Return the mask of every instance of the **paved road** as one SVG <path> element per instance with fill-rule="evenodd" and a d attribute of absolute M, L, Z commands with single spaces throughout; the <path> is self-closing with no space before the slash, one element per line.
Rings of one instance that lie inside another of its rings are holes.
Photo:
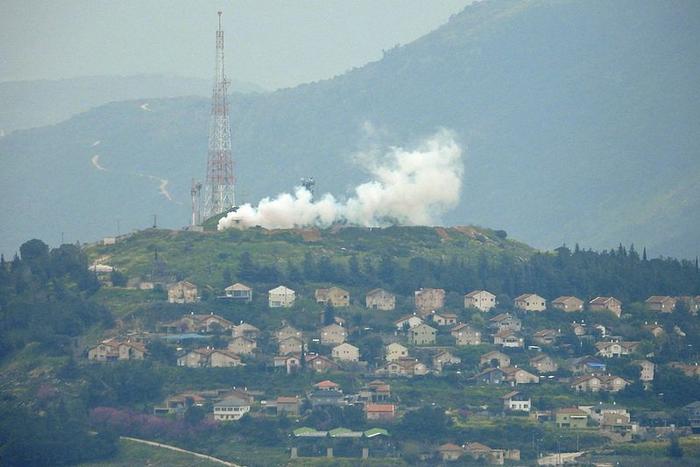
<path fill-rule="evenodd" d="M 232 467 L 244 467 L 237 464 L 207 455 L 190 451 L 170 445 L 155 442 L 131 437 L 121 436 L 120 439 L 128 440 L 131 441 L 156 447 L 167 449 L 174 451 L 185 453 L 204 459 L 227 466 Z"/>

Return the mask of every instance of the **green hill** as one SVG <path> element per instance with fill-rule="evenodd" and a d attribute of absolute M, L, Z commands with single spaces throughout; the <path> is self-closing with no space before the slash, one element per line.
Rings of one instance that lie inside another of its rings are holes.
<path fill-rule="evenodd" d="M 267 94 L 233 96 L 231 115 L 239 200 L 252 201 L 290 189 L 303 176 L 315 176 L 318 191 L 342 195 L 365 177 L 353 162 L 352 153 L 379 145 L 408 145 L 442 127 L 452 128 L 465 148 L 465 181 L 460 205 L 441 220 L 449 225 L 476 224 L 501 228 L 539 248 L 552 248 L 564 242 L 601 249 L 622 243 L 648 246 L 650 255 L 664 254 L 691 258 L 698 254 L 696 237 L 700 221 L 700 145 L 700 105 L 697 81 L 700 71 L 700 3 L 693 0 L 623 0 L 612 2 L 601 0 L 488 0 L 472 4 L 437 30 L 409 44 L 386 51 L 382 59 L 334 78 Z M 148 112 L 142 108 L 143 100 L 110 103 L 54 126 L 16 132 L 0 141 L 0 194 L 8 205 L 0 216 L 0 250 L 10 253 L 27 237 L 94 239 L 115 232 L 118 219 L 123 230 L 146 227 L 157 212 L 161 225 L 176 228 L 188 222 L 190 179 L 204 175 L 209 104 L 206 98 L 148 100 Z M 96 155 L 103 170 L 91 163 Z"/>
<path fill-rule="evenodd" d="M 244 231 L 204 232 L 175 231 L 150 229 L 141 231 L 114 245 L 88 247 L 86 251 L 91 260 L 108 263 L 130 277 L 151 275 L 155 255 L 166 264 L 168 274 L 220 289 L 231 284 L 223 278 L 227 270 L 236 278 L 241 267 L 241 256 L 246 253 L 261 267 L 274 267 L 282 277 L 290 264 L 302 266 L 307 255 L 317 261 L 324 257 L 347 269 L 352 258 L 360 264 L 377 263 L 388 255 L 401 266 L 407 266 L 411 259 L 417 257 L 433 260 L 458 260 L 474 266 L 484 256 L 495 261 L 502 257 L 524 261 L 534 254 L 535 250 L 525 244 L 504 238 L 504 233 L 476 227 L 394 227 L 383 229 L 372 229 L 337 226 L 331 229 L 284 230 L 249 229 Z"/>

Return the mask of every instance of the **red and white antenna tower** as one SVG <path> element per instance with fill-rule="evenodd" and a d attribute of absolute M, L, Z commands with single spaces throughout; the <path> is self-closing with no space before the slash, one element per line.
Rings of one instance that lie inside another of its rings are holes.
<path fill-rule="evenodd" d="M 224 34 L 221 24 L 222 11 L 218 11 L 219 25 L 216 35 L 216 68 L 212 99 L 209 132 L 207 170 L 207 175 L 204 187 L 204 202 L 203 211 L 200 217 L 201 221 L 218 214 L 223 213 L 235 206 L 235 189 L 234 172 L 231 145 L 231 135 L 227 99 L 227 88 L 229 83 L 225 76 L 224 69 Z"/>

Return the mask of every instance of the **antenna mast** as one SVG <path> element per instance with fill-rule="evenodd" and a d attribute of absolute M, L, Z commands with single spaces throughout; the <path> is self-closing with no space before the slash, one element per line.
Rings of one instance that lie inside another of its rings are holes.
<path fill-rule="evenodd" d="M 224 34 L 221 23 L 222 12 L 218 11 L 219 28 L 216 33 L 216 62 L 215 79 L 212 96 L 208 146 L 207 173 L 206 182 L 204 186 L 204 207 L 199 220 L 201 222 L 212 216 L 222 213 L 235 206 L 234 173 L 231 145 L 231 134 L 227 98 L 227 90 L 229 82 L 225 77 L 224 66 Z"/>

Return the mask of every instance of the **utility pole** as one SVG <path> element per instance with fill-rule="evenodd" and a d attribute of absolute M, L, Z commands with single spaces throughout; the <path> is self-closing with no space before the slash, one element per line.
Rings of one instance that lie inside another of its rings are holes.
<path fill-rule="evenodd" d="M 155 214 L 153 214 L 153 229 L 157 229 L 157 215 Z"/>

